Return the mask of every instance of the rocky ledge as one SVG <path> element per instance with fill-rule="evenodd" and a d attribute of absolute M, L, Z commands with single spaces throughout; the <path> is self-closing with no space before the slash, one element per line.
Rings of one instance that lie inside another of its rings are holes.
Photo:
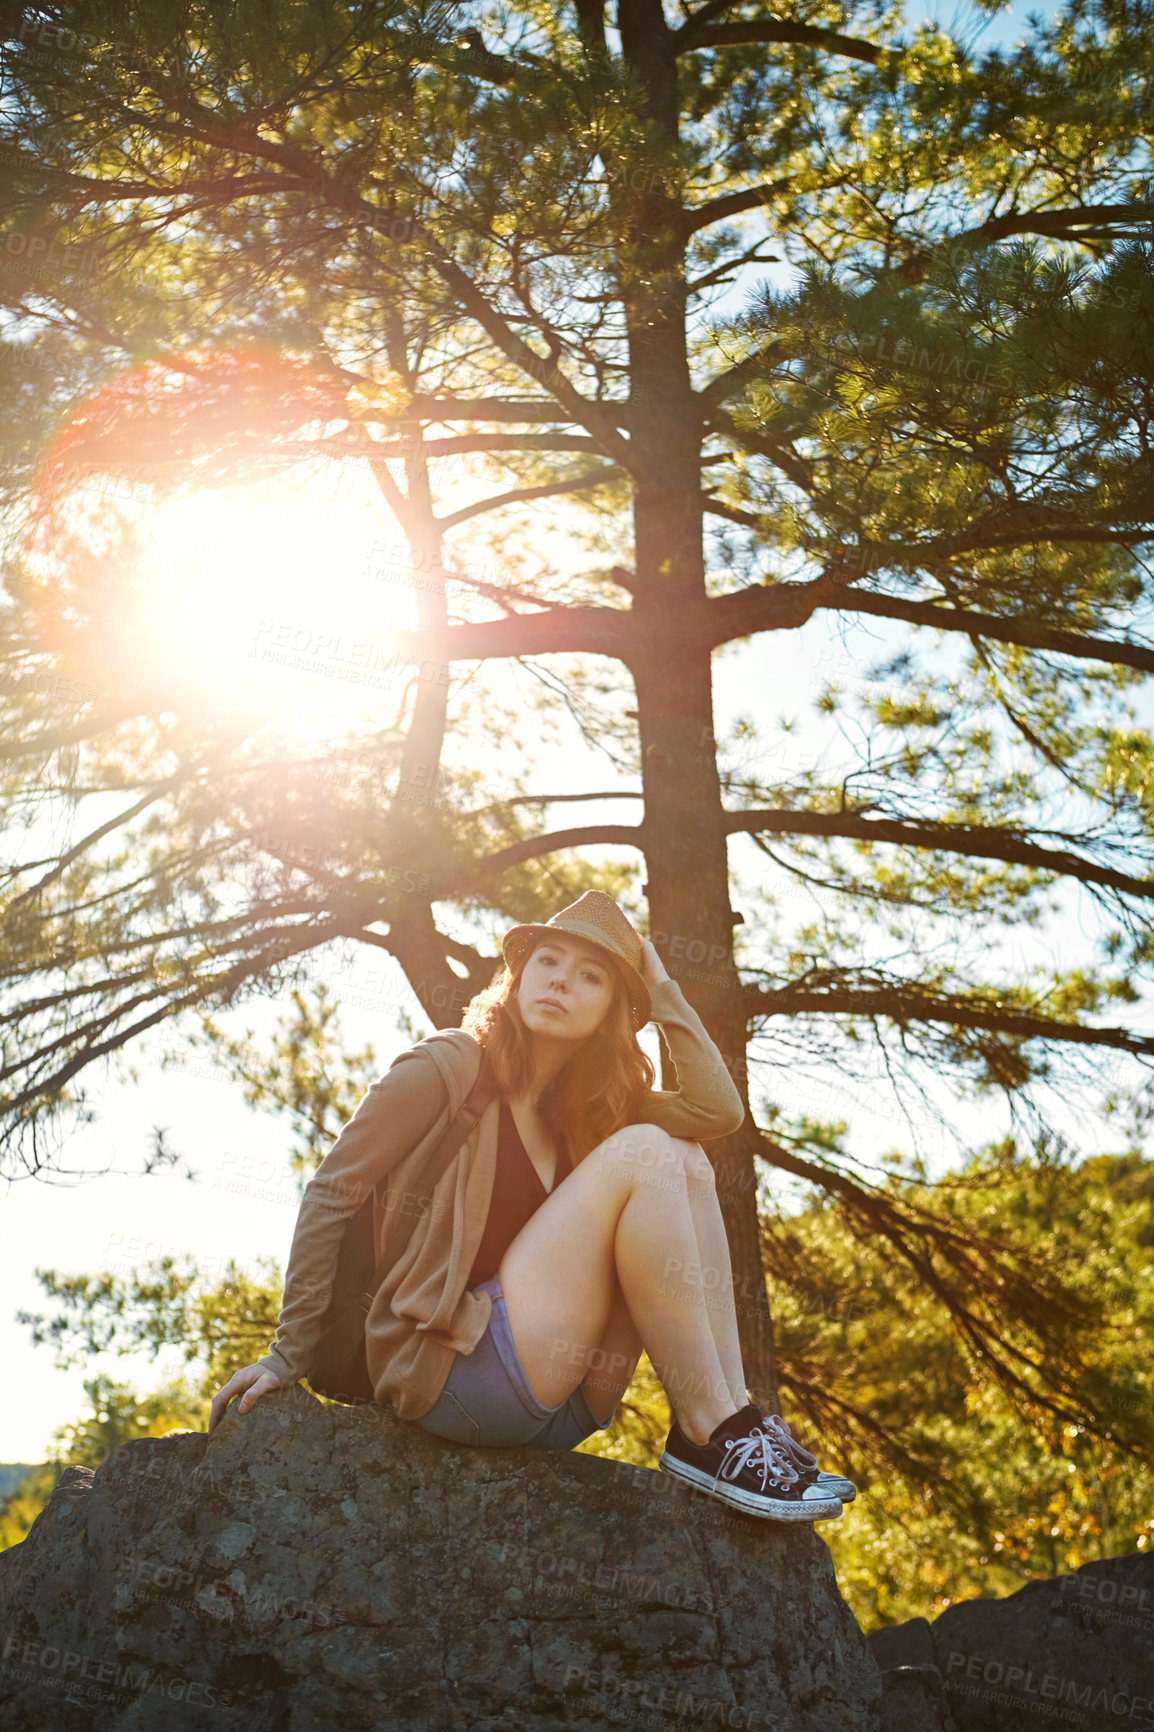
<path fill-rule="evenodd" d="M 1044 1732 L 1059 1727 L 1084 1732 L 1154 1732 L 1154 1558 L 1133 1554 L 1086 1565 L 1074 1575 L 1032 1582 L 1004 1600 L 974 1599 L 958 1602 L 930 1624 L 924 1618 L 874 1632 L 868 1640 L 883 1675 L 885 1732 Z"/>
<path fill-rule="evenodd" d="M 23 1544 L 0 1555 L 0 1725 L 8 1732 L 499 1732 L 603 1732 L 608 1726 L 757 1729 L 761 1732 L 876 1732 L 880 1709 L 880 1676 L 865 1640 L 841 1598 L 820 1529 L 789 1529 L 741 1515 L 663 1475 L 572 1453 L 456 1448 L 377 1408 L 328 1407 L 297 1387 L 264 1397 L 243 1419 L 231 1412 L 212 1435 L 185 1433 L 123 1445 L 97 1472 L 70 1468 Z"/>

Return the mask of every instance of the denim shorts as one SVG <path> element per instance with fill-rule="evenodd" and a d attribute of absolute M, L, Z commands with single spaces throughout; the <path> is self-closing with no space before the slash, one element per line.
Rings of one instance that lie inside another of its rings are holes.
<path fill-rule="evenodd" d="M 603 1427 L 595 1420 L 581 1387 L 555 1408 L 544 1407 L 532 1392 L 516 1352 L 499 1277 L 495 1276 L 473 1289 L 492 1296 L 490 1323 L 471 1354 L 458 1353 L 440 1397 L 428 1413 L 415 1422 L 426 1431 L 458 1444 L 503 1447 L 530 1445 L 546 1449 L 569 1450 L 598 1430 L 608 1429 L 613 1417 Z"/>

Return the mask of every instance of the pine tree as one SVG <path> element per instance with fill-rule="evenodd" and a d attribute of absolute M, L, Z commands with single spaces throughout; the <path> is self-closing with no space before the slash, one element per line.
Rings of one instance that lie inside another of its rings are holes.
<path fill-rule="evenodd" d="M 836 5 L 821 21 L 712 0 L 675 15 L 652 0 L 503 7 L 259 6 L 231 11 L 149 0 L 134 9 L 48 7 L 11 25 L 2 288 L 22 340 L 5 355 L 10 500 L 26 519 L 5 626 L 6 805 L 17 813 L 43 770 L 69 798 L 96 787 L 125 790 L 126 806 L 56 858 L 8 873 L 6 976 L 45 983 L 16 1009 L 6 1061 L 7 1150 L 46 1161 L 45 1127 L 84 1101 L 74 1079 L 160 1022 L 293 982 L 296 959 L 339 936 L 385 948 L 422 991 L 431 1021 L 457 1021 L 456 988 L 485 984 L 494 959 L 437 928 L 437 902 L 524 919 L 598 881 L 639 903 L 631 869 L 594 870 L 578 851 L 609 842 L 641 856 L 648 923 L 747 1093 L 749 1042 L 764 1031 L 853 1075 L 869 1051 L 907 1081 L 918 1069 L 1023 1098 L 1071 1053 L 1150 1058 L 1154 1041 L 1122 1016 L 1150 964 L 1152 741 L 1127 699 L 1153 665 L 1143 549 L 1151 534 L 1150 15 L 1145 5 L 1080 2 L 1037 24 L 1021 47 L 983 52 L 931 24 L 910 30 L 895 7 Z M 398 775 L 385 811 L 363 778 L 344 800 L 321 765 L 264 762 L 244 720 L 198 713 L 131 653 L 132 522 L 81 509 L 93 478 L 156 489 L 356 457 L 368 463 L 428 584 L 401 652 L 416 670 L 411 704 L 343 763 Z M 998 1251 L 959 1243 L 946 1220 L 873 1186 L 805 1111 L 757 1112 L 714 1152 L 738 1282 L 761 1293 L 757 1162 L 820 1186 L 899 1254 L 1013 1388 L 1015 1331 L 1034 1329 L 1048 1366 L 1063 1323 L 1030 1283 L 1009 1283 L 975 1334 L 968 1283 L 1004 1277 Z M 844 765 L 774 776 L 775 739 L 714 741 L 714 658 L 728 644 L 795 631 L 821 612 L 904 623 L 908 648 L 826 707 L 855 706 L 861 744 Z M 480 771 L 445 759 L 468 725 L 474 747 L 507 725 L 465 706 L 438 670 L 561 657 L 542 716 L 564 710 L 638 789 L 642 820 L 544 830 L 532 819 L 558 795 L 521 782 L 474 806 Z M 531 527 L 556 499 L 587 562 L 577 573 L 477 577 L 459 528 L 516 506 Z M 1055 890 L 1084 893 L 1104 921 L 1096 964 L 1013 978 L 984 931 L 1042 919 Z M 772 1385 L 770 1314 L 756 1296 L 741 1316 L 752 1387 Z M 468 458 L 495 493 L 438 511 L 439 467 Z M 145 813 L 147 890 L 98 850 Z M 730 837 L 751 837 L 770 875 L 732 907 Z M 773 910 L 791 881 L 829 897 L 819 918 L 783 931 Z M 252 892 L 238 913 L 221 886 L 240 859 Z M 795 267 L 785 289 L 760 274 L 773 257 Z M 736 284 L 750 291 L 740 315 L 714 297 Z"/>

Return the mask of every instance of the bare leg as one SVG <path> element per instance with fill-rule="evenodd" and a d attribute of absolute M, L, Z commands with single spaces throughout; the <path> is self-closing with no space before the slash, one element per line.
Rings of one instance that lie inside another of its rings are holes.
<path fill-rule="evenodd" d="M 600 1341 L 588 1356 L 588 1370 L 580 1384 L 594 1417 L 603 1425 L 608 1423 L 633 1379 L 644 1344 L 617 1284 L 608 1325 Z"/>
<path fill-rule="evenodd" d="M 691 1162 L 688 1190 L 698 1251 L 697 1266 L 680 1272 L 671 1271 L 670 1280 L 685 1279 L 699 1283 L 704 1291 L 706 1309 L 715 1344 L 735 1409 L 745 1406 L 749 1399 L 741 1356 L 729 1244 L 716 1192 L 716 1176 L 712 1164 L 698 1144 L 693 1144 L 697 1153 Z"/>
<path fill-rule="evenodd" d="M 499 1269 L 513 1335 L 530 1387 L 546 1406 L 556 1406 L 584 1381 L 614 1317 L 618 1291 L 668 1395 L 679 1424 L 691 1440 L 703 1443 L 719 1423 L 745 1404 L 744 1377 L 732 1361 L 736 1340 L 735 1319 L 728 1340 L 722 1312 L 723 1356 L 715 1342 L 712 1320 L 701 1284 L 668 1280 L 671 1258 L 685 1268 L 702 1262 L 689 1192 L 691 1171 L 700 1189 L 712 1184 L 712 1170 L 699 1145 L 645 1125 L 626 1127 L 592 1151 L 538 1209 L 508 1249 Z M 706 1228 L 707 1251 L 715 1262 L 721 1257 Z M 724 1240 L 715 1194 L 711 1205 Z M 730 1375 L 738 1380 L 737 1398 L 730 1386 Z M 703 1195 L 698 1206 L 708 1212 L 709 1200 Z"/>
<path fill-rule="evenodd" d="M 696 1284 L 704 1290 L 706 1313 L 734 1410 L 744 1407 L 749 1400 L 741 1357 L 729 1245 L 717 1197 L 715 1170 L 699 1144 L 689 1144 L 686 1157 L 687 1187 L 698 1254 L 693 1264 L 683 1266 L 676 1256 L 666 1256 L 667 1285 Z M 596 1418 L 606 1409 L 605 1424 L 631 1383 L 643 1345 L 618 1287 L 617 1303 L 599 1353 L 594 1349 L 594 1366 L 582 1385 Z"/>

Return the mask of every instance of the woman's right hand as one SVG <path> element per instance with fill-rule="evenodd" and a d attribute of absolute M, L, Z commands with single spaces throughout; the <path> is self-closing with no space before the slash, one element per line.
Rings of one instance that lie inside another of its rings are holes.
<path fill-rule="evenodd" d="M 648 939 L 642 939 L 639 972 L 645 985 L 650 988 L 670 979 L 667 969 L 652 941 Z"/>
<path fill-rule="evenodd" d="M 208 1422 L 208 1434 L 212 1433 L 234 1397 L 240 1396 L 237 1406 L 237 1413 L 246 1413 L 262 1395 L 285 1386 L 282 1379 L 256 1364 L 236 1370 L 212 1400 Z"/>

